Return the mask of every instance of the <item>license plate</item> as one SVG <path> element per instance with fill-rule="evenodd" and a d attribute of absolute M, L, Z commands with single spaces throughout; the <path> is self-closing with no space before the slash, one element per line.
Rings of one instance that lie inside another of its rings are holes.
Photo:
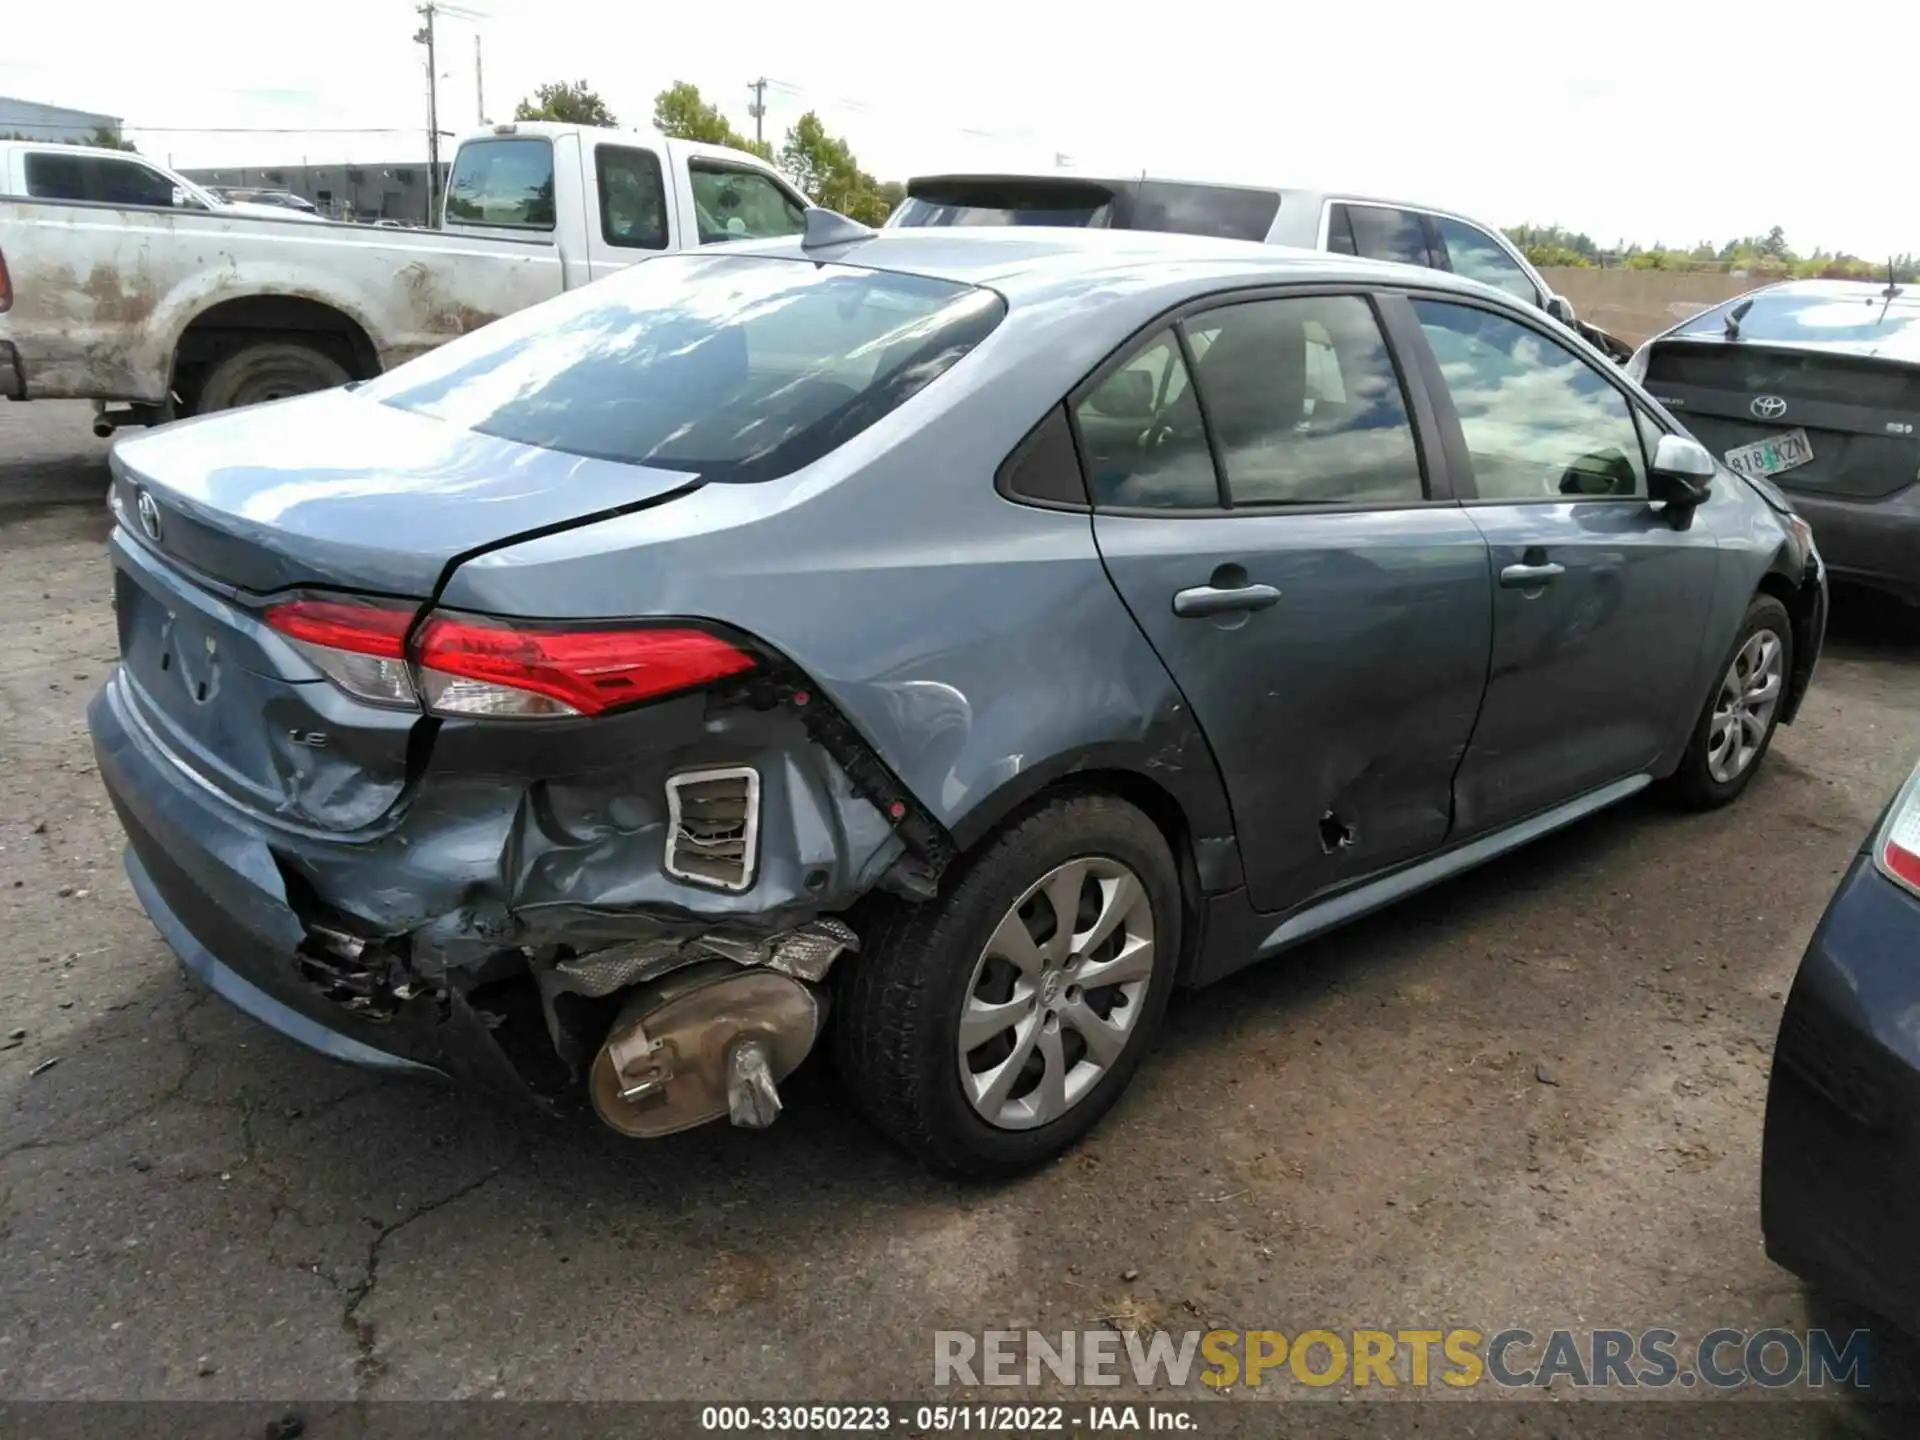
<path fill-rule="evenodd" d="M 1726 452 L 1725 463 L 1736 472 L 1752 476 L 1767 477 L 1790 470 L 1810 462 L 1815 457 L 1805 429 L 1795 429 L 1765 440 L 1738 447 Z"/>

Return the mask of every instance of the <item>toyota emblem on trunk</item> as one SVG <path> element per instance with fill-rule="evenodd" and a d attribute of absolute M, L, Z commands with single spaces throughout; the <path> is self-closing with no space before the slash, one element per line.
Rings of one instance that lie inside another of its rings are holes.
<path fill-rule="evenodd" d="M 148 491 L 142 490 L 138 496 L 136 507 L 141 527 L 149 539 L 157 543 L 161 540 L 162 532 L 161 512 L 156 502 Z"/>
<path fill-rule="evenodd" d="M 1750 404 L 1751 413 L 1756 417 L 1765 420 L 1772 420 L 1780 418 L 1786 413 L 1787 403 L 1783 398 L 1773 395 L 1762 395 L 1753 399 Z"/>

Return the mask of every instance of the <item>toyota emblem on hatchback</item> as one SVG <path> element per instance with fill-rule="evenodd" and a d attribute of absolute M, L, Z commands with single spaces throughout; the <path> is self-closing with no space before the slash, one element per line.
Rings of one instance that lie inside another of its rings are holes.
<path fill-rule="evenodd" d="M 1773 395 L 1762 395 L 1753 399 L 1750 404 L 1751 413 L 1756 417 L 1765 420 L 1772 420 L 1780 418 L 1786 413 L 1787 403 L 1783 398 Z"/>
<path fill-rule="evenodd" d="M 149 492 L 142 490 L 138 496 L 136 507 L 141 526 L 148 538 L 157 544 L 162 538 L 162 524 L 161 513 L 158 505 Z"/>

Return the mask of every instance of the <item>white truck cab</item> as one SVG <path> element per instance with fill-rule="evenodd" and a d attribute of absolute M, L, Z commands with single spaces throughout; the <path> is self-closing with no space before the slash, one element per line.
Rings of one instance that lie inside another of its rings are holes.
<path fill-rule="evenodd" d="M 442 213 L 444 231 L 506 239 L 546 238 L 558 249 L 569 287 L 601 276 L 651 254 L 731 240 L 775 237 L 802 232 L 808 203 L 771 165 L 746 152 L 642 132 L 543 122 L 497 124 L 462 141 L 450 171 Z"/>

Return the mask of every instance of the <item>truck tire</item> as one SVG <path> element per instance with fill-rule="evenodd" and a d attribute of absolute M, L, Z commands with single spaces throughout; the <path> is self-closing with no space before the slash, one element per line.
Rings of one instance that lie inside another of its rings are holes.
<path fill-rule="evenodd" d="M 1180 948 L 1181 898 L 1175 863 L 1164 836 L 1144 813 L 1113 796 L 1087 793 L 1046 803 L 986 844 L 934 902 L 890 904 L 842 975 L 834 1016 L 837 1067 L 848 1094 L 882 1132 L 938 1171 L 971 1176 L 1008 1175 L 1040 1164 L 1077 1142 L 1115 1102 L 1150 1047 L 1172 988 Z"/>
<path fill-rule="evenodd" d="M 224 358 L 210 370 L 200 388 L 194 412 L 204 414 L 332 388 L 347 383 L 351 377 L 337 361 L 321 351 L 304 344 L 284 341 L 268 341 L 247 345 Z"/>

